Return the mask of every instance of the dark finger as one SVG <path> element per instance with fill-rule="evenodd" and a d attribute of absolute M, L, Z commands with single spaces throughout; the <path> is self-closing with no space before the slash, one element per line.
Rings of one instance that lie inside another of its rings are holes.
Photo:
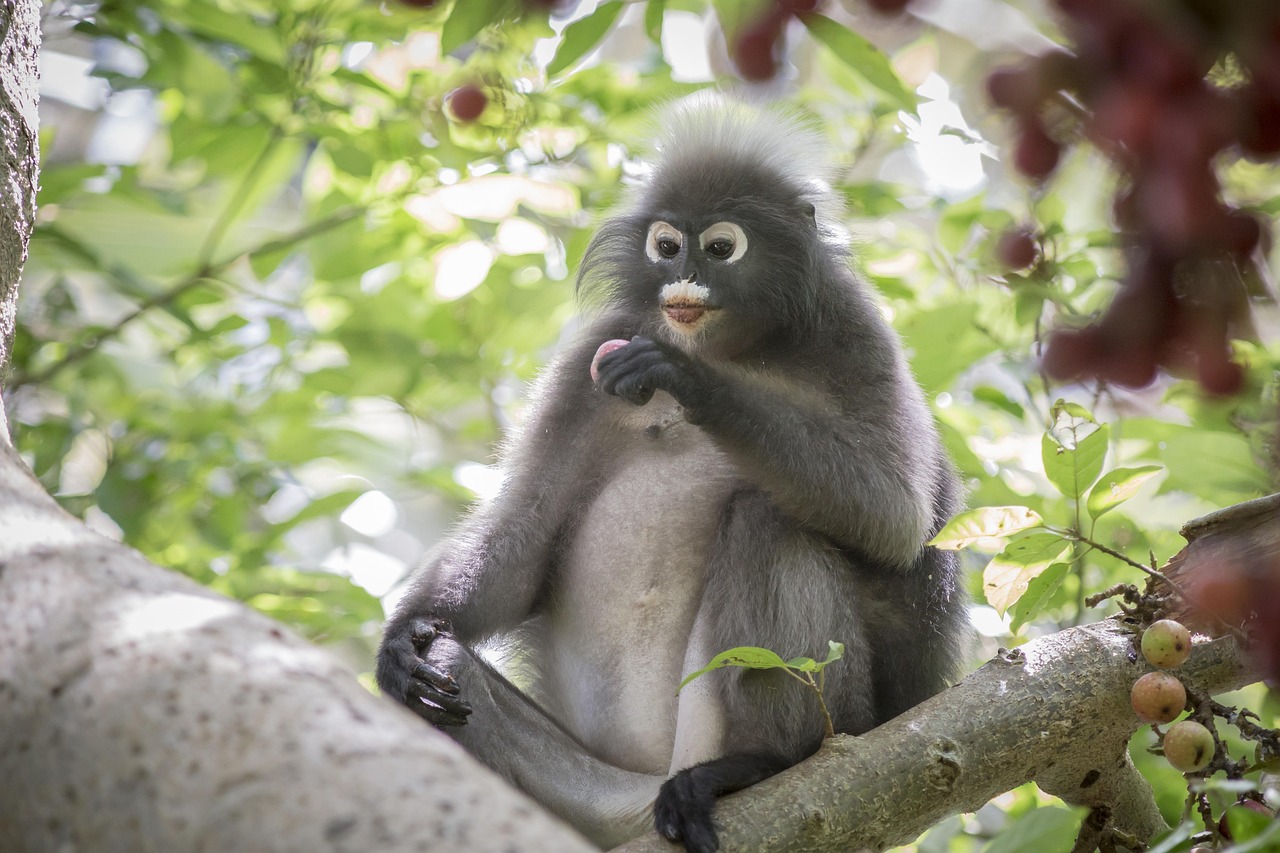
<path fill-rule="evenodd" d="M 412 672 L 412 677 L 426 682 L 442 692 L 456 696 L 461 690 L 454 677 L 425 662 L 416 666 Z"/>
<path fill-rule="evenodd" d="M 457 727 L 466 725 L 467 720 L 465 715 L 455 714 L 446 711 L 426 701 L 412 703 L 409 707 L 423 719 L 434 726 L 439 727 Z"/>
<path fill-rule="evenodd" d="M 413 679 L 409 684 L 407 689 L 408 703 L 412 707 L 417 705 L 424 701 L 449 713 L 462 716 L 466 716 L 472 713 L 472 707 L 466 702 L 453 696 L 442 693 L 430 684 Z"/>
<path fill-rule="evenodd" d="M 648 403 L 655 393 L 653 389 L 642 383 L 638 383 L 633 387 L 628 387 L 619 391 L 619 396 L 637 406 L 642 406 Z"/>

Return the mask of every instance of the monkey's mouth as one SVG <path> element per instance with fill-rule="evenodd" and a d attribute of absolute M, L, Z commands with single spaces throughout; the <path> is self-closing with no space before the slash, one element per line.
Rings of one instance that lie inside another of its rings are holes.
<path fill-rule="evenodd" d="M 662 307 L 666 316 L 671 322 L 682 325 L 695 325 L 711 309 L 705 302 L 683 299 L 663 303 Z"/>

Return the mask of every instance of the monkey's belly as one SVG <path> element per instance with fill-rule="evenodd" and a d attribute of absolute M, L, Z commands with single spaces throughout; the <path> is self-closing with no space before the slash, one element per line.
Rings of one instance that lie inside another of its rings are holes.
<path fill-rule="evenodd" d="M 583 517 L 561 567 L 563 596 L 552 605 L 547 676 L 564 705 L 557 711 L 572 733 L 612 764 L 640 771 L 666 773 L 671 763 L 675 729 L 678 685 L 719 518 L 735 479 L 729 462 L 693 428 L 683 424 L 684 441 L 652 441 L 653 447 L 628 454 Z"/>

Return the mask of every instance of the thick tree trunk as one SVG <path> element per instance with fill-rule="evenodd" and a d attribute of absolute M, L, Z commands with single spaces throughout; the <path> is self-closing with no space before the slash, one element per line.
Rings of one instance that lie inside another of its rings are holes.
<path fill-rule="evenodd" d="M 0 378 L 6 373 L 10 358 L 10 348 L 15 327 L 18 282 L 27 256 L 27 247 L 34 224 L 39 161 L 37 100 L 40 3 L 36 0 L 9 0 L 0 3 Z M 9 437 L 3 405 L 0 405 L 0 443 L 8 444 Z"/>
<path fill-rule="evenodd" d="M 12 450 L 0 405 L 0 842 L 2 851 L 272 851 L 591 850 L 591 846 L 405 710 L 369 694 L 335 660 L 268 620 L 97 535 L 55 505 Z M 38 168 L 36 102 L 39 4 L 36 0 L 0 1 L 0 376 L 8 366 L 19 280 L 34 220 Z"/>
<path fill-rule="evenodd" d="M 364 691 L 350 671 L 273 622 L 88 530 L 55 505 L 7 447 L 0 449 L 0 691 L 0 850 L 9 851 L 273 851 L 589 850 L 593 848 L 407 711 Z"/>

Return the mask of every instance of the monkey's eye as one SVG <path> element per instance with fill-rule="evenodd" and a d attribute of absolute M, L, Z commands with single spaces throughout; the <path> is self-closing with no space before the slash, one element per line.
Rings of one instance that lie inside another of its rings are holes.
<path fill-rule="evenodd" d="M 675 258 L 680 252 L 683 244 L 683 236 L 680 231 L 668 223 L 661 221 L 656 221 L 650 226 L 645 249 L 647 257 L 652 261 Z"/>
<path fill-rule="evenodd" d="M 699 237 L 700 246 L 712 257 L 727 263 L 732 263 L 742 257 L 747 248 L 747 236 L 740 226 L 731 222 L 719 222 L 706 229 Z"/>
<path fill-rule="evenodd" d="M 734 248 L 734 243 L 727 239 L 718 239 L 709 243 L 706 247 L 706 251 L 715 258 L 721 259 L 725 259 L 732 255 Z"/>

